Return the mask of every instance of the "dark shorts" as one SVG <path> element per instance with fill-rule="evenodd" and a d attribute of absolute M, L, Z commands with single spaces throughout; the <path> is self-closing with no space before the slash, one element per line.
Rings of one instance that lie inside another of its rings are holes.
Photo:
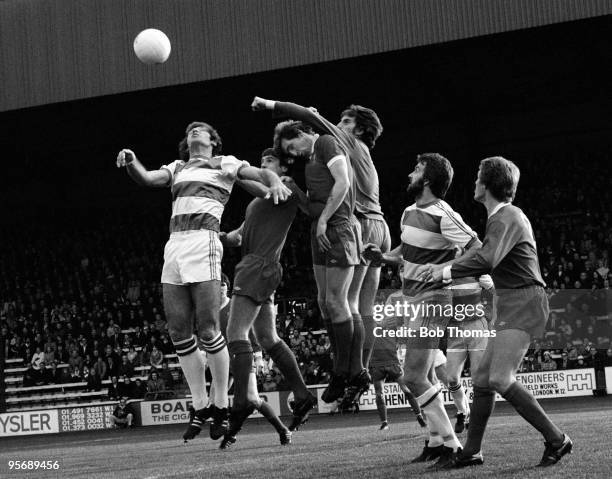
<path fill-rule="evenodd" d="M 511 329 L 515 329 L 522 330 L 530 334 L 534 338 L 538 338 L 543 335 L 549 315 L 549 305 L 548 298 L 544 289 L 540 286 L 529 286 L 531 287 L 509 290 L 500 290 L 496 291 L 498 298 L 496 312 L 497 310 L 496 318 L 491 327 L 499 331 Z"/>
<path fill-rule="evenodd" d="M 233 294 L 249 297 L 259 304 L 273 302 L 273 297 L 274 293 L 281 281 L 282 277 L 282 267 L 279 262 L 255 255 L 249 254 L 242 258 L 235 269 L 235 275 L 233 289 Z"/>
<path fill-rule="evenodd" d="M 362 216 L 358 216 L 361 228 L 362 245 L 372 244 L 376 245 L 384 253 L 389 251 L 391 246 L 391 240 L 388 226 L 382 217 L 379 219 L 374 219 Z M 380 267 L 380 264 L 373 264 L 371 261 L 361 257 L 361 265 L 367 266 Z"/>
<path fill-rule="evenodd" d="M 447 352 L 480 351 L 485 351 L 488 342 L 488 338 L 484 333 L 489 331 L 487 319 L 482 318 L 460 321 L 453 321 L 449 323 L 447 331 Z"/>
<path fill-rule="evenodd" d="M 413 297 L 405 297 L 405 300 L 416 305 L 420 305 L 419 312 L 415 317 L 404 317 L 404 327 L 413 330 L 412 336 L 402 338 L 399 340 L 407 346 L 407 350 L 414 349 L 438 349 L 440 345 L 440 341 L 445 335 L 447 327 L 453 315 L 443 314 L 449 311 L 448 307 L 452 307 L 452 291 L 444 289 L 433 290 Z"/>
<path fill-rule="evenodd" d="M 398 362 L 394 364 L 378 365 L 370 366 L 369 371 L 373 382 L 374 381 L 388 381 L 395 382 L 404 374 Z"/>
<path fill-rule="evenodd" d="M 332 248 L 325 252 L 320 251 L 316 237 L 316 221 L 311 224 L 311 246 L 313 265 L 332 267 L 346 267 L 360 265 L 361 252 L 362 248 L 360 225 L 354 216 L 351 220 L 337 225 L 328 225 L 327 230 L 327 236 Z"/>

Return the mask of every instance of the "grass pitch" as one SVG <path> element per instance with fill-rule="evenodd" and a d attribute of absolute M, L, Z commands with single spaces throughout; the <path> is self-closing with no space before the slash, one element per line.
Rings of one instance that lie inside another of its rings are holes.
<path fill-rule="evenodd" d="M 543 449 L 542 438 L 506 404 L 499 404 L 489 424 L 484 447 L 485 465 L 456 471 L 434 473 L 427 470 L 427 465 L 413 465 L 408 462 L 420 453 L 425 436 L 409 411 L 390 410 L 390 431 L 378 432 L 378 416 L 372 412 L 341 416 L 315 416 L 296 434 L 292 446 L 280 447 L 277 434 L 264 420 L 248 421 L 235 446 L 226 452 L 218 449 L 219 441 L 213 442 L 204 434 L 187 444 L 182 444 L 183 425 L 138 428 L 133 430 L 103 431 L 5 439 L 0 440 L 0 477 L 123 478 L 249 478 L 389 478 L 414 476 L 456 478 L 472 477 L 521 478 L 612 478 L 612 398 L 581 398 L 577 400 L 544 400 L 544 407 L 554 420 L 574 440 L 574 452 L 553 467 L 542 470 L 533 466 L 539 462 Z M 8 471 L 8 460 L 44 460 L 60 460 L 60 470 L 51 472 Z"/>

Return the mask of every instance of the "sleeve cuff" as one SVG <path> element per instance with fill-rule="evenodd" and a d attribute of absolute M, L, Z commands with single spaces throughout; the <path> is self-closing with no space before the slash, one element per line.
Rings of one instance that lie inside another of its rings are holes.
<path fill-rule="evenodd" d="M 275 109 L 276 101 L 271 100 L 267 100 L 266 99 L 265 104 L 266 109 L 270 110 L 274 110 Z"/>
<path fill-rule="evenodd" d="M 444 267 L 442 273 L 442 277 L 443 281 L 447 282 L 452 280 L 451 269 L 452 269 L 452 265 L 447 265 L 449 266 Z"/>
<path fill-rule="evenodd" d="M 328 168 L 332 168 L 330 167 L 335 163 L 340 160 L 344 160 L 346 156 L 342 155 L 337 155 L 330 159 L 326 164 Z"/>

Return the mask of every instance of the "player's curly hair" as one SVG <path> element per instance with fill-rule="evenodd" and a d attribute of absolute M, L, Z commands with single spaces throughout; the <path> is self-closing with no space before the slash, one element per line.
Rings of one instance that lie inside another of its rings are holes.
<path fill-rule="evenodd" d="M 282 150 L 281 146 L 282 140 L 290 140 L 298 137 L 300 133 L 313 134 L 314 132 L 312 128 L 304 122 L 292 120 L 287 120 L 277 124 L 274 131 L 274 143 L 273 143 L 276 156 L 280 158 L 287 155 Z"/>
<path fill-rule="evenodd" d="M 486 158 L 480 162 L 480 167 L 479 180 L 491 194 L 495 199 L 501 202 L 510 202 L 514 200 L 520 177 L 520 170 L 513 162 L 500 156 Z"/>
<path fill-rule="evenodd" d="M 437 198 L 444 199 L 453 179 L 454 171 L 449 160 L 437 153 L 424 153 L 417 156 L 417 161 L 425 166 L 423 174 L 423 180 L 429 181 L 428 185 L 431 191 Z"/>
<path fill-rule="evenodd" d="M 383 127 L 378 116 L 374 110 L 358 105 L 352 104 L 342 112 L 341 116 L 347 116 L 355 119 L 356 126 L 362 130 L 362 134 L 356 135 L 362 141 L 371 149 L 374 148 L 376 140 L 379 138 L 383 131 Z"/>
<path fill-rule="evenodd" d="M 183 161 L 189 161 L 189 151 L 187 143 L 187 136 L 191 130 L 197 127 L 201 127 L 206 128 L 210 135 L 211 141 L 215 143 L 213 146 L 212 152 L 213 156 L 221 153 L 222 149 L 222 139 L 218 132 L 209 124 L 202 122 L 192 122 L 186 127 L 185 136 L 178 144 L 178 149 L 179 159 Z"/>

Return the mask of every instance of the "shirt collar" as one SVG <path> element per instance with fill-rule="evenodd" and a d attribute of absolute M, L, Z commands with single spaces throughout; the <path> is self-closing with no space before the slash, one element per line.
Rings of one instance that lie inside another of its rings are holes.
<path fill-rule="evenodd" d="M 504 202 L 500 203 L 493 209 L 491 213 L 488 217 L 489 218 L 498 212 L 501 208 L 510 204 L 509 202 Z"/>

